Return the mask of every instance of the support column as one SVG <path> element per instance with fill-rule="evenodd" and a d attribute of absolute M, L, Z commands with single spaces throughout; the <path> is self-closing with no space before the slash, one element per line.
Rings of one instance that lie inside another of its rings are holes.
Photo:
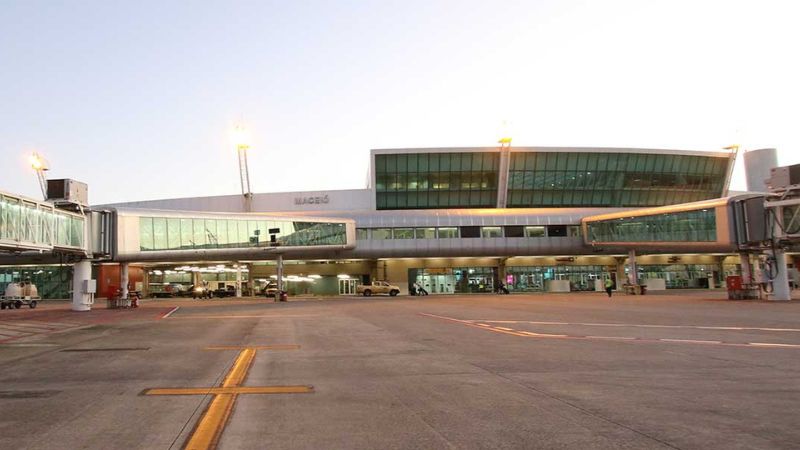
<path fill-rule="evenodd" d="M 626 276 L 625 273 L 625 259 L 626 258 L 622 257 L 615 258 L 616 266 L 616 290 L 621 290 L 625 281 Z"/>
<path fill-rule="evenodd" d="M 276 271 L 277 277 L 277 286 L 276 301 L 280 301 L 280 296 L 284 289 L 283 284 L 283 274 L 284 270 L 283 263 L 283 258 L 282 254 L 278 253 L 276 263 L 277 261 L 277 267 Z"/>
<path fill-rule="evenodd" d="M 496 204 L 497 208 L 506 208 L 507 206 L 508 181 L 510 164 L 510 148 L 501 144 L 499 162 L 498 191 Z"/>
<path fill-rule="evenodd" d="M 87 260 L 82 260 L 82 261 L 75 263 L 73 267 L 73 276 L 72 309 L 74 311 L 90 311 L 93 303 L 93 294 L 84 292 L 84 280 L 91 280 L 91 262 Z"/>
<path fill-rule="evenodd" d="M 632 285 L 638 285 L 638 271 L 636 261 L 636 253 L 633 249 L 629 251 L 629 258 L 628 256 L 629 262 L 628 264 L 629 268 L 629 283 Z"/>
<path fill-rule="evenodd" d="M 745 252 L 741 252 L 743 253 L 739 253 L 741 269 L 742 283 L 746 285 L 752 283 L 752 274 L 750 261 L 749 254 Z"/>
<path fill-rule="evenodd" d="M 498 275 L 499 281 L 501 281 L 504 285 L 506 282 L 506 264 L 507 258 L 499 258 L 498 261 Z"/>
<path fill-rule="evenodd" d="M 236 269 L 236 297 L 241 299 L 242 295 L 242 279 L 241 264 L 237 262 Z"/>
<path fill-rule="evenodd" d="M 719 287 L 724 288 L 726 285 L 726 278 L 724 264 L 725 256 L 722 256 L 718 257 L 718 267 L 719 277 L 718 281 L 719 283 Z"/>
<path fill-rule="evenodd" d="M 120 299 L 127 299 L 129 295 L 129 263 L 120 263 Z"/>
<path fill-rule="evenodd" d="M 142 289 L 141 296 L 142 298 L 146 298 L 149 297 L 149 278 L 150 278 L 149 274 L 149 270 L 147 270 L 147 267 L 143 267 L 142 271 L 143 275 Z"/>
<path fill-rule="evenodd" d="M 788 280 L 788 265 L 787 267 L 785 252 L 781 249 L 776 250 L 767 250 L 767 257 L 774 258 L 773 267 L 772 291 L 768 297 L 769 300 L 780 301 L 786 301 L 791 300 L 791 293 Z"/>

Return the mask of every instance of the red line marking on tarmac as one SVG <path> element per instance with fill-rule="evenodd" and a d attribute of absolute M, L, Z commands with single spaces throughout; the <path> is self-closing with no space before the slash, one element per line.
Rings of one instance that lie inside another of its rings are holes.
<path fill-rule="evenodd" d="M 453 322 L 479 329 L 505 334 L 531 338 L 550 339 L 589 340 L 622 341 L 628 342 L 681 344 L 726 346 L 735 347 L 747 347 L 796 349 L 800 349 L 800 344 L 766 343 L 739 343 L 705 340 L 681 339 L 656 339 L 637 337 L 593 336 L 563 335 L 534 333 L 525 331 L 519 331 L 504 327 L 486 327 L 485 324 L 476 324 L 471 321 L 425 313 L 419 313 L 417 314 L 441 320 Z"/>
<path fill-rule="evenodd" d="M 165 319 L 169 317 L 179 309 L 180 309 L 180 306 L 175 306 L 173 309 L 161 316 L 161 319 Z"/>
<path fill-rule="evenodd" d="M 53 327 L 42 325 L 31 324 L 19 323 L 7 323 L 3 322 L 5 323 L 0 323 L 0 327 L 6 327 L 4 328 L 14 329 L 14 328 L 34 331 L 45 330 L 50 330 L 55 328 Z"/>

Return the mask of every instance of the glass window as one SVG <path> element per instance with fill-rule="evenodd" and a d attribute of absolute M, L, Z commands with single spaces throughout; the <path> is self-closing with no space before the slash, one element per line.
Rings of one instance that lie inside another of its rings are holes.
<path fill-rule="evenodd" d="M 193 228 L 192 219 L 180 219 L 181 244 L 181 248 L 189 249 L 195 247 L 193 233 Z"/>
<path fill-rule="evenodd" d="M 458 238 L 459 236 L 457 227 L 441 227 L 437 229 L 437 238 Z"/>
<path fill-rule="evenodd" d="M 393 239 L 414 239 L 414 228 L 393 228 Z"/>
<path fill-rule="evenodd" d="M 169 249 L 181 249 L 181 243 L 180 219 L 174 218 L 168 218 L 167 221 L 167 240 Z"/>
<path fill-rule="evenodd" d="M 545 226 L 525 226 L 524 229 L 525 237 L 545 237 Z"/>
<path fill-rule="evenodd" d="M 153 218 L 153 249 L 158 250 L 168 249 L 167 232 L 167 219 L 163 218 Z"/>
<path fill-rule="evenodd" d="M 502 227 L 496 226 L 490 227 L 481 227 L 481 237 L 486 238 L 498 238 L 503 237 Z"/>
<path fill-rule="evenodd" d="M 153 243 L 153 219 L 149 217 L 139 217 L 140 237 L 140 250 L 145 251 L 154 250 Z M 59 230 L 60 235 L 61 230 Z"/>
<path fill-rule="evenodd" d="M 374 240 L 386 240 L 392 238 L 392 233 L 390 228 L 376 228 L 371 230 L 372 238 Z"/>
<path fill-rule="evenodd" d="M 460 228 L 460 236 L 463 238 L 479 238 L 481 234 L 480 233 L 480 227 L 476 226 L 464 226 Z"/>
<path fill-rule="evenodd" d="M 228 236 L 228 221 L 224 219 L 216 220 L 217 232 L 216 236 L 217 238 L 218 246 L 222 248 L 227 247 L 229 243 Z"/>
<path fill-rule="evenodd" d="M 359 240 L 367 240 L 368 238 L 368 230 L 363 228 L 357 228 L 356 231 L 356 239 Z"/>
<path fill-rule="evenodd" d="M 206 241 L 205 226 L 205 221 L 202 219 L 193 219 L 193 237 L 192 239 L 196 248 L 205 248 L 207 243 Z"/>
<path fill-rule="evenodd" d="M 524 227 L 522 226 L 505 226 L 505 237 L 523 237 L 525 236 L 524 231 Z"/>
<path fill-rule="evenodd" d="M 703 210 L 614 219 L 592 222 L 587 223 L 589 236 L 592 242 L 640 242 L 645 241 L 668 242 L 672 241 L 679 242 L 696 241 L 711 242 L 716 241 L 716 214 L 714 209 L 705 209 Z"/>
<path fill-rule="evenodd" d="M 415 233 L 416 239 L 435 239 L 436 235 L 435 228 L 431 227 L 429 228 L 416 228 Z"/>
<path fill-rule="evenodd" d="M 579 226 L 567 226 L 567 235 L 570 237 L 580 237 L 581 235 L 581 227 Z"/>
<path fill-rule="evenodd" d="M 496 201 L 497 185 L 497 164 L 486 164 L 487 160 L 492 161 L 500 157 L 496 152 L 486 153 L 455 153 L 376 155 L 376 208 L 381 209 L 404 209 L 493 207 Z M 429 195 L 447 190 L 447 195 Z M 390 163 L 394 159 L 396 164 Z"/>

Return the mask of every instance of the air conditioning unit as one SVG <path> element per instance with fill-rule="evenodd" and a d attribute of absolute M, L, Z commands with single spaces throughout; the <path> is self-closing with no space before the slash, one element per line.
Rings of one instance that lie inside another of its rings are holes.
<path fill-rule="evenodd" d="M 78 206 L 88 207 L 88 184 L 70 179 L 52 179 L 47 181 L 47 200 L 52 202 L 58 206 L 73 205 Z"/>
<path fill-rule="evenodd" d="M 773 191 L 786 189 L 787 187 L 800 184 L 800 164 L 795 164 L 795 165 L 772 168 L 770 172 L 770 177 L 767 181 L 768 188 Z"/>

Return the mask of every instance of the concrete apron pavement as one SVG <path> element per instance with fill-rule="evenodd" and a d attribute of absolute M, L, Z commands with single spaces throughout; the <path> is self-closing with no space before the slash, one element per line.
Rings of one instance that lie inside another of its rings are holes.
<path fill-rule="evenodd" d="M 800 336 L 799 329 L 800 305 L 718 301 L 704 293 L 686 297 L 616 297 L 609 302 L 603 294 L 347 299 L 330 302 L 268 303 L 255 301 L 158 303 L 158 310 L 181 306 L 166 319 L 137 317 L 23 340 L 32 346 L 0 346 L 0 427 L 0 448 L 180 448 L 192 441 L 225 448 L 797 448 L 800 444 L 796 408 L 800 396 L 799 349 L 712 345 L 705 342 L 800 344 Z M 307 390 L 260 393 L 251 391 L 275 386 Z M 215 399 L 235 395 L 234 401 L 214 407 Z M 581 336 L 569 340 L 536 335 Z M 147 390 L 174 389 L 156 396 Z M 180 392 L 191 387 L 209 392 Z"/>

